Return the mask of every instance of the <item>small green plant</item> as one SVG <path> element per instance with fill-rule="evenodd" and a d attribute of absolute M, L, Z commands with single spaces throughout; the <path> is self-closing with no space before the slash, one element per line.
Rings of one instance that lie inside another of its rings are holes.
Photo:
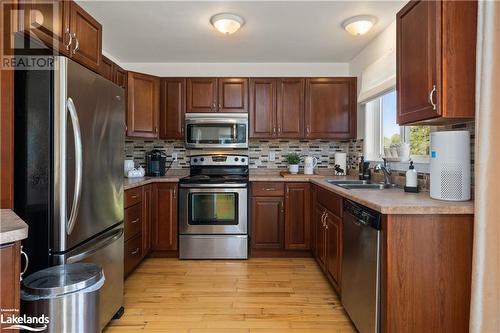
<path fill-rule="evenodd" d="M 297 153 L 290 153 L 286 155 L 285 154 L 285 158 L 288 164 L 293 165 L 297 165 L 301 162 L 301 158 L 299 154 Z"/>

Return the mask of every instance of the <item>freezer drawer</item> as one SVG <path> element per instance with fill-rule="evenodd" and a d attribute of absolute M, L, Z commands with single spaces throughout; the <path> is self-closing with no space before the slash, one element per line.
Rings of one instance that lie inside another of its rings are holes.
<path fill-rule="evenodd" d="M 100 265 L 104 269 L 105 281 L 100 294 L 100 308 L 101 314 L 100 326 L 102 330 L 115 314 L 123 305 L 123 279 L 124 259 L 123 250 L 124 248 L 123 223 L 73 250 L 65 254 L 54 256 L 54 264 L 58 264 L 82 262 L 93 263 Z"/>

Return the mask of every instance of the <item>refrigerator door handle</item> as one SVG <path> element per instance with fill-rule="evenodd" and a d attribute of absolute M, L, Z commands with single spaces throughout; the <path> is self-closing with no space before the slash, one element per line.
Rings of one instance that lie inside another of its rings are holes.
<path fill-rule="evenodd" d="M 72 263 L 79 262 L 113 243 L 121 237 L 124 233 L 124 229 L 120 228 L 113 232 L 112 234 L 101 240 L 97 244 L 93 244 L 83 251 L 75 255 L 71 256 L 66 259 L 66 263 Z"/>
<path fill-rule="evenodd" d="M 82 144 L 81 133 L 80 129 L 79 120 L 74 103 L 71 97 L 67 98 L 67 109 L 69 113 L 72 124 L 73 131 L 74 135 L 75 163 L 75 182 L 74 187 L 73 202 L 69 218 L 66 224 L 66 231 L 67 235 L 71 234 L 75 225 L 79 209 L 80 199 L 81 195 L 82 179 L 82 168 L 83 164 L 82 157 Z"/>

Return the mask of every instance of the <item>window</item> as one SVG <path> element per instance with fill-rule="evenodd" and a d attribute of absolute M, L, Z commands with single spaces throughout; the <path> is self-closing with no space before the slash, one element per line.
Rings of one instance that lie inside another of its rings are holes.
<path fill-rule="evenodd" d="M 364 148 L 366 160 L 380 160 L 381 156 L 391 157 L 397 149 L 397 145 L 403 142 L 408 143 L 410 147 L 410 158 L 417 163 L 428 163 L 429 157 L 430 133 L 432 129 L 428 126 L 399 126 L 397 123 L 397 106 L 396 91 L 394 90 L 376 99 L 364 104 L 365 112 L 365 137 Z"/>

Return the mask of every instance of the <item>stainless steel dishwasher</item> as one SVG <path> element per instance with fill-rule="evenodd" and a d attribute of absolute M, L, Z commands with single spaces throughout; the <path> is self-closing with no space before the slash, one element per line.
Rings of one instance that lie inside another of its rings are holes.
<path fill-rule="evenodd" d="M 341 291 L 342 303 L 349 316 L 360 333 L 379 332 L 380 284 L 380 244 L 381 214 L 351 201 L 344 201 L 343 233 L 342 289 Z"/>

